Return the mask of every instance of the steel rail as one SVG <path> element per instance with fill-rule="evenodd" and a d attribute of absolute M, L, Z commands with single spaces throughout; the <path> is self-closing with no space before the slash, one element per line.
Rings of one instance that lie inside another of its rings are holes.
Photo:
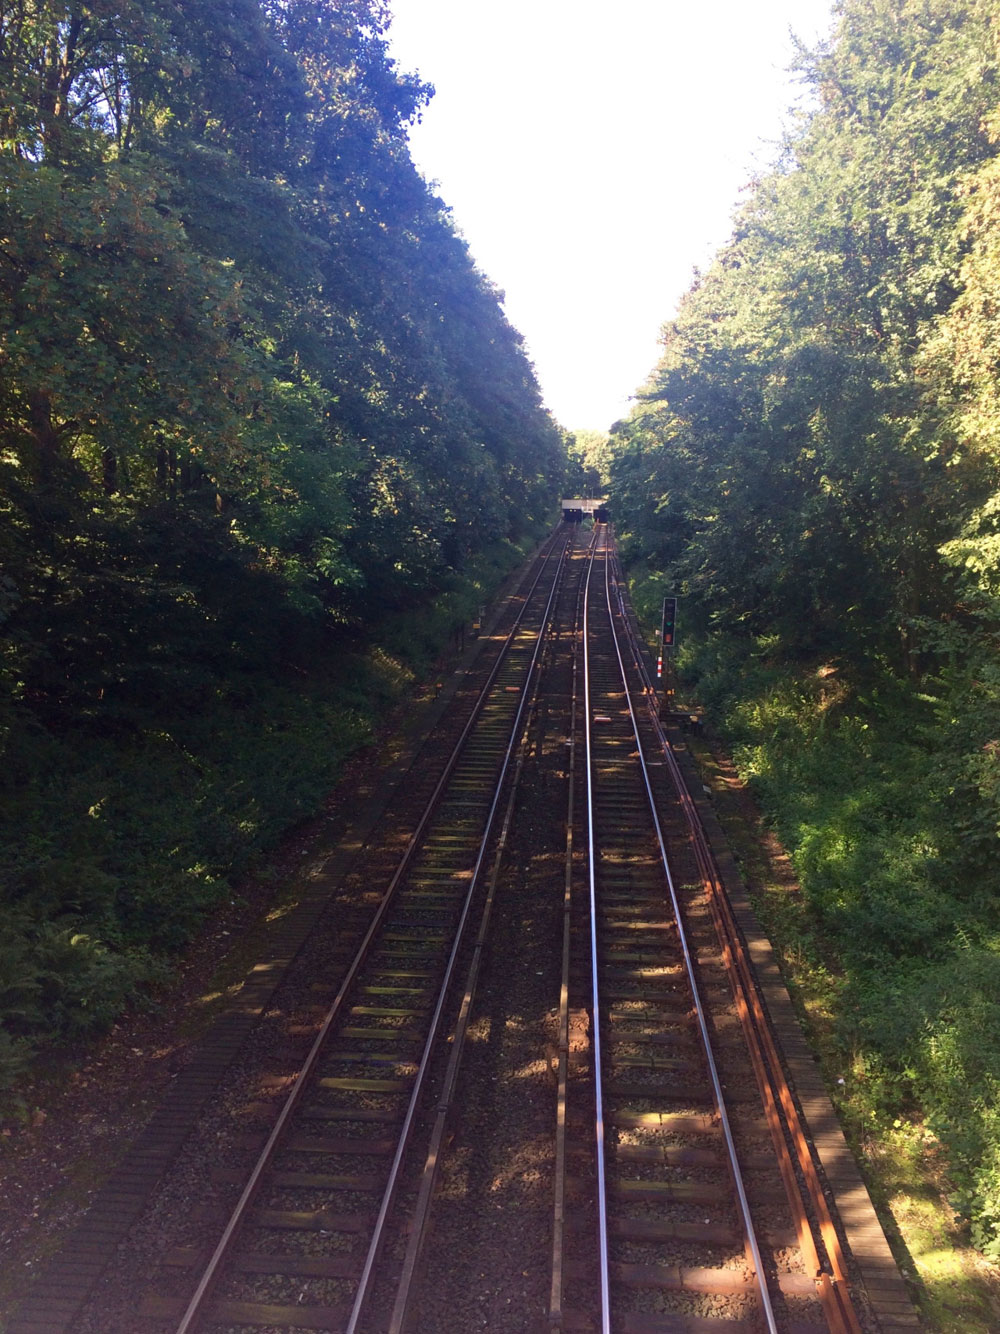
<path fill-rule="evenodd" d="M 357 952 L 327 1013 L 242 1192 L 176 1329 L 176 1334 L 193 1334 L 203 1316 L 212 1292 L 260 1189 L 266 1172 L 301 1101 L 311 1076 L 352 985 L 366 960 L 399 886 L 408 869 L 472 730 L 483 709 L 501 668 L 513 644 L 529 603 L 557 546 L 555 538 L 540 559 L 538 572 L 526 593 L 521 607 L 437 784 L 411 837 Z M 568 548 L 567 540 L 560 553 L 554 584 Z M 357 1322 L 352 1318 L 351 1330 Z"/>
<path fill-rule="evenodd" d="M 861 1334 L 861 1327 L 851 1299 L 845 1261 L 836 1229 L 795 1103 L 753 978 L 752 967 L 746 953 L 703 826 L 672 747 L 660 720 L 656 692 L 620 595 L 619 599 L 635 668 L 642 685 L 650 718 L 690 831 L 696 858 L 708 896 L 726 967 L 763 1102 L 786 1193 L 795 1218 L 804 1264 L 811 1270 L 831 1334 Z M 789 1153 L 776 1103 L 780 1103 L 812 1206 L 817 1217 L 831 1272 L 823 1269 Z M 620 569 L 616 577 L 622 583 Z"/>
<path fill-rule="evenodd" d="M 540 669 L 545 637 L 561 579 L 565 577 L 565 561 L 552 589 L 526 679 L 526 683 L 513 726 L 472 879 L 472 886 L 477 885 L 508 770 L 517 753 L 503 820 L 495 846 L 476 938 L 467 974 L 459 1013 L 448 1041 L 450 1055 L 440 1094 L 417 1199 L 409 1218 L 409 1237 L 387 1334 L 404 1334 L 418 1265 L 428 1227 L 441 1153 L 455 1094 L 488 931 L 527 752 L 528 728 L 538 700 L 542 676 Z M 530 698 L 526 687 L 529 681 L 532 685 Z"/>
<path fill-rule="evenodd" d="M 597 551 L 596 543 L 591 552 L 585 579 L 583 623 L 584 718 L 588 847 L 588 884 L 590 908 L 591 977 L 593 1022 L 592 1035 L 595 1105 L 595 1139 L 598 1197 L 598 1231 L 601 1325 L 602 1334 L 610 1334 L 610 1284 L 603 1081 L 597 942 L 596 840 L 591 713 L 591 682 L 588 625 L 590 598 L 590 584 Z"/>
<path fill-rule="evenodd" d="M 571 962 L 571 942 L 577 736 L 577 718 L 579 710 L 579 686 L 581 649 L 583 636 L 583 603 L 587 580 L 581 579 L 575 611 L 567 783 L 568 788 L 565 844 L 561 974 L 558 1031 L 558 1052 L 553 1224 L 552 1271 L 549 1305 L 549 1324 L 554 1329 L 562 1328 L 566 1205 L 567 1117 L 570 1027 L 569 986 Z M 591 553 L 596 545 L 598 533 L 596 527 L 591 542 Z"/>
<path fill-rule="evenodd" d="M 410 1133 L 419 1108 L 419 1101 L 430 1066 L 453 974 L 464 938 L 473 900 L 504 783 L 517 738 L 519 724 L 525 710 L 526 689 L 520 699 L 488 814 L 449 958 L 439 986 L 438 996 L 386 1186 L 345 1334 L 355 1334 L 371 1291 L 374 1270 L 381 1247 L 389 1214 L 402 1170 Z M 532 657 L 525 680 L 526 687 L 530 679 L 547 630 L 550 612 L 565 560 L 564 548 L 542 617 Z"/>
<path fill-rule="evenodd" d="M 612 636 L 651 816 L 655 831 L 662 866 L 665 874 L 696 1014 L 697 1022 L 735 1189 L 745 1236 L 754 1267 L 761 1309 L 770 1334 L 779 1334 L 765 1276 L 763 1263 L 746 1193 L 721 1083 L 714 1055 L 705 1012 L 698 987 L 692 958 L 644 752 L 615 621 L 616 612 L 611 600 L 610 551 L 606 542 L 604 567 L 605 583 L 605 598 Z M 594 877 L 594 854 L 591 847 L 592 922 L 592 940 L 595 989 L 594 1004 L 596 1017 L 598 1001 L 596 990 L 596 898 L 593 893 Z M 588 693 L 587 718 L 588 738 L 590 727 L 590 714 Z M 619 600 L 618 616 L 624 616 L 624 604 Z"/>

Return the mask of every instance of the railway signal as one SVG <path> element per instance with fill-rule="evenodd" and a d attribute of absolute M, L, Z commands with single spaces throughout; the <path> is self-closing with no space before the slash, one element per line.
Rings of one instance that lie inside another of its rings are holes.
<path fill-rule="evenodd" d="M 669 596 L 664 598 L 662 610 L 661 625 L 657 665 L 657 679 L 662 681 L 663 671 L 664 650 L 673 650 L 675 643 L 677 600 L 676 596 Z"/>

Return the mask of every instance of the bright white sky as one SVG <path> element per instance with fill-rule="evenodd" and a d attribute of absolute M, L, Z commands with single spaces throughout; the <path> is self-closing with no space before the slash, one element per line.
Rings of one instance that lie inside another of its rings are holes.
<path fill-rule="evenodd" d="M 549 408 L 563 427 L 605 430 L 629 409 L 628 401 L 658 361 L 658 332 L 691 282 L 694 267 L 704 267 L 727 236 L 742 187 L 773 159 L 787 112 L 801 94 L 786 72 L 794 54 L 789 29 L 810 44 L 830 31 L 830 0 L 561 0 L 392 0 L 391 53 L 403 68 L 436 85 L 436 94 L 411 136 L 413 156 L 423 175 L 437 184 L 480 268 L 505 292 L 507 317 L 524 336 Z"/>

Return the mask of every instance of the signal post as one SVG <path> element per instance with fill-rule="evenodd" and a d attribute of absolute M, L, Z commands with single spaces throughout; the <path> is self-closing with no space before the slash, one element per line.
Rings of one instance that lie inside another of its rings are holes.
<path fill-rule="evenodd" d="M 663 692 L 660 707 L 660 716 L 666 718 L 674 712 L 675 702 L 675 676 L 673 656 L 676 634 L 677 597 L 668 595 L 663 602 L 657 660 L 657 684 L 662 687 Z"/>

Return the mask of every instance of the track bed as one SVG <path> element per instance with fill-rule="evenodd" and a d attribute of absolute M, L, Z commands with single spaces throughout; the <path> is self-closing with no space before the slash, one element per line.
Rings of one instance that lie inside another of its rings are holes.
<path fill-rule="evenodd" d="M 510 599 L 482 653 L 376 821 L 316 869 L 223 1022 L 113 1180 L 98 1194 L 91 1219 L 54 1259 L 9 1327 L 10 1334 L 190 1334 L 194 1331 L 462 1331 L 605 1330 L 623 1334 L 821 1334 L 918 1328 L 876 1224 L 870 1210 L 844 1220 L 836 1208 L 839 1188 L 857 1213 L 859 1177 L 831 1181 L 822 1154 L 815 1153 L 765 1007 L 781 1000 L 769 977 L 763 993 L 742 948 L 749 927 L 745 905 L 730 906 L 699 816 L 656 711 L 606 525 L 584 540 L 570 524 L 558 531 Z"/>

